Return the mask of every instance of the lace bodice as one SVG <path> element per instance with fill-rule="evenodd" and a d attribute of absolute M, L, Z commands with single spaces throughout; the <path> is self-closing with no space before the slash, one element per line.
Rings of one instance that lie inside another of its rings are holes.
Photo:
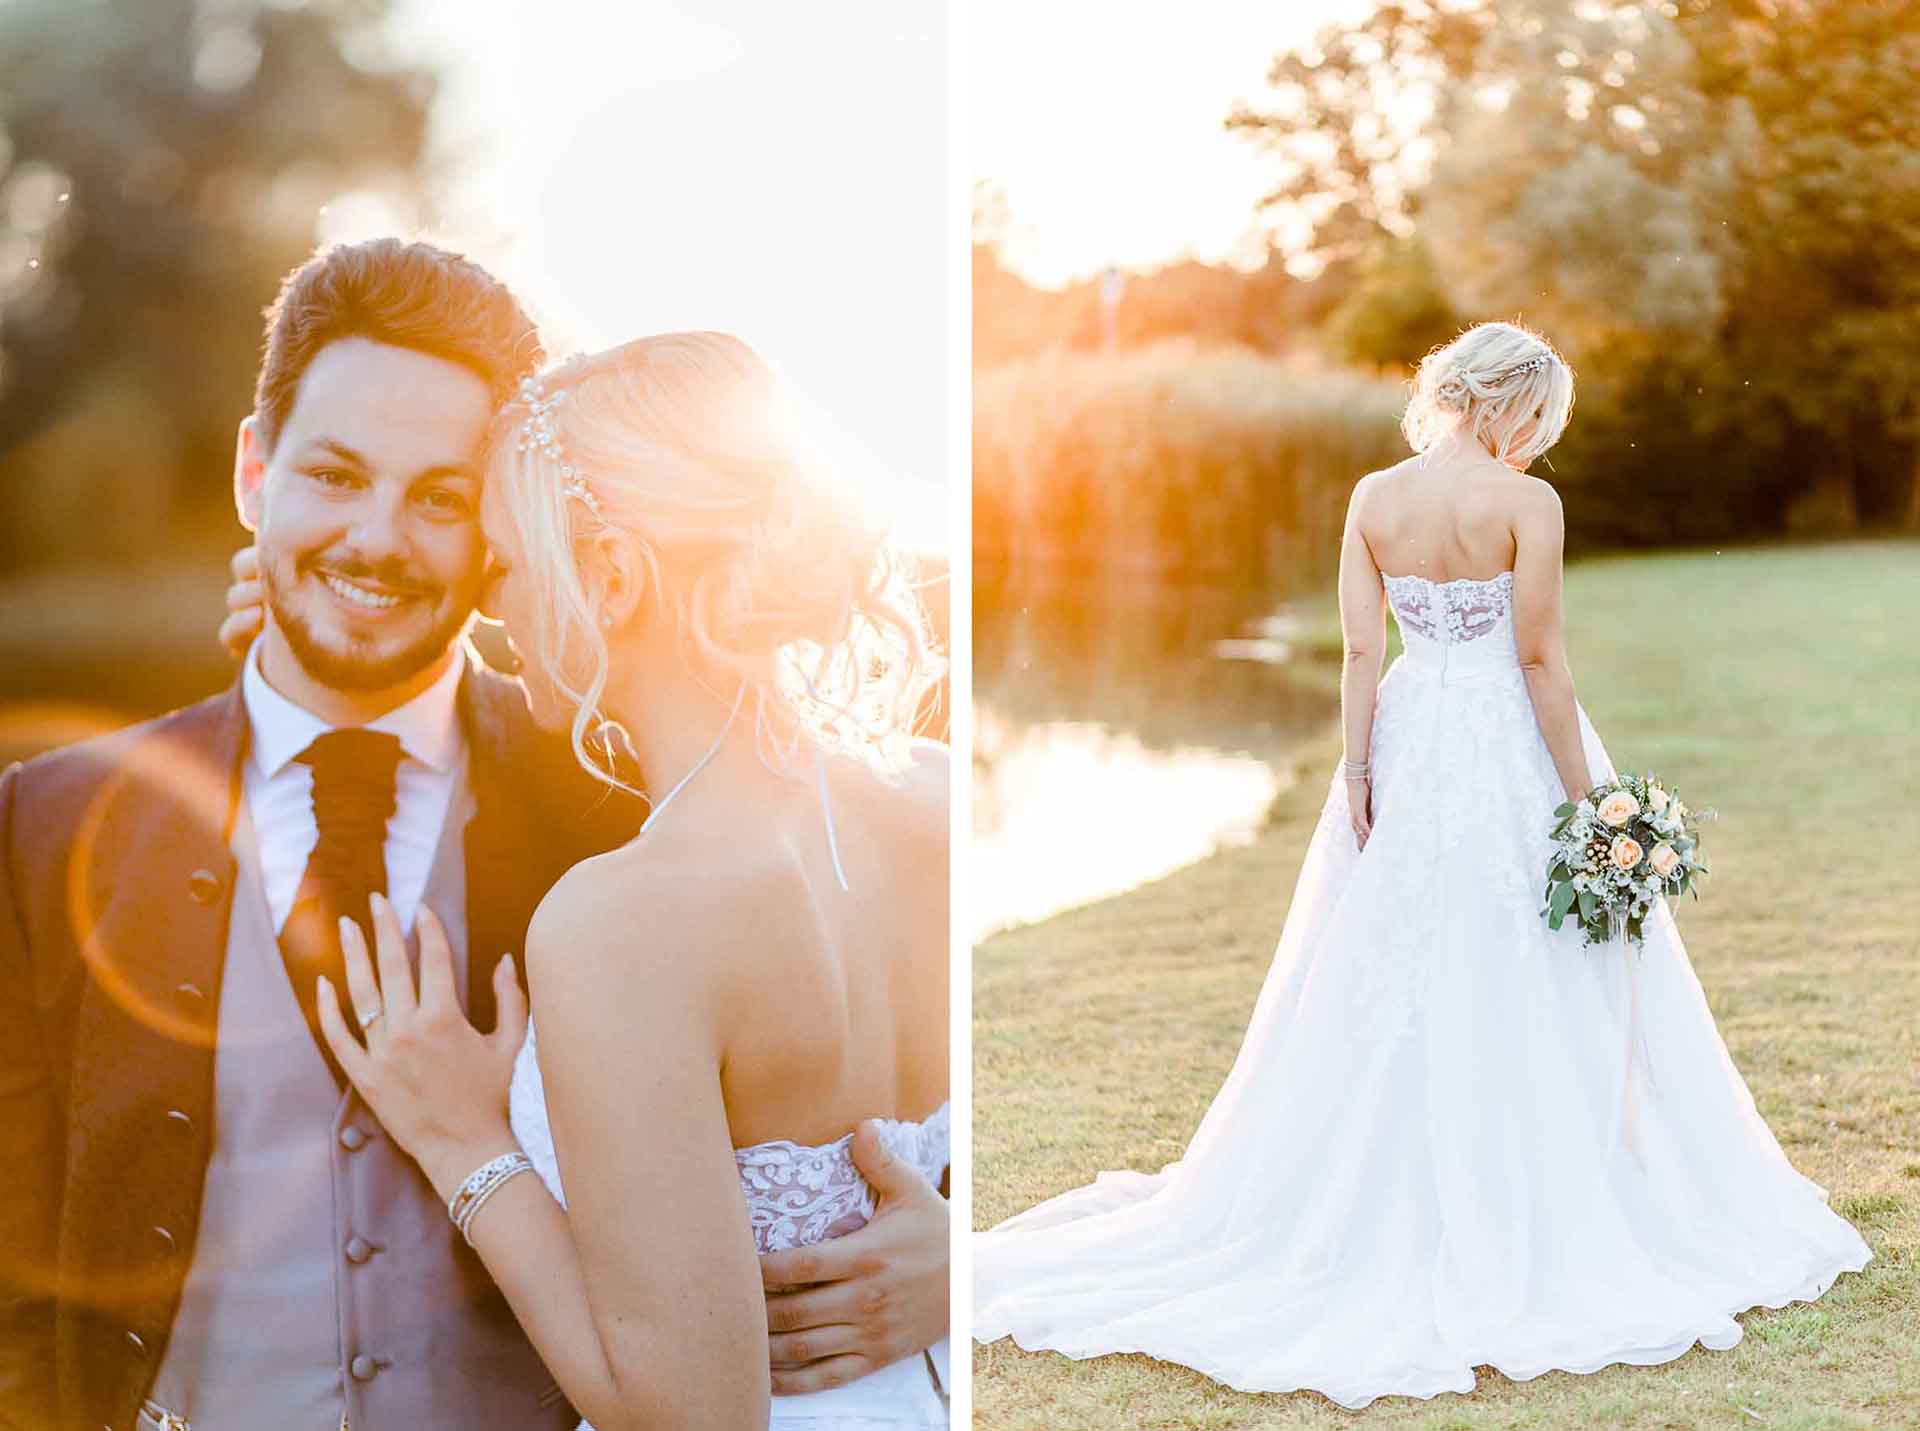
<path fill-rule="evenodd" d="M 851 1132 L 832 1143 L 813 1147 L 779 1139 L 735 1150 L 735 1158 L 757 1250 L 762 1253 L 817 1243 L 855 1231 L 873 1217 L 875 1197 L 853 1162 Z M 538 1063 L 535 1031 L 531 1024 L 516 1063 L 510 1093 L 510 1115 L 515 1136 L 556 1199 L 565 1203 Z M 949 1160 L 950 1106 L 945 1104 L 924 1122 L 880 1120 L 882 1143 L 937 1184 Z"/>
<path fill-rule="evenodd" d="M 1512 614 L 1512 571 L 1505 571 L 1488 580 L 1465 578 L 1438 583 L 1420 575 L 1382 576 L 1387 596 L 1403 635 L 1408 632 L 1441 644 L 1458 644 L 1473 641 L 1492 633 Z"/>
<path fill-rule="evenodd" d="M 852 1162 L 850 1133 L 830 1144 L 810 1147 L 781 1139 L 735 1150 L 735 1157 L 758 1251 L 763 1253 L 821 1242 L 856 1230 L 870 1219 L 876 1207 L 872 1191 Z M 881 1119 L 881 1138 L 887 1147 L 937 1185 L 947 1165 L 950 1134 L 950 1106 L 945 1104 L 923 1123 Z"/>

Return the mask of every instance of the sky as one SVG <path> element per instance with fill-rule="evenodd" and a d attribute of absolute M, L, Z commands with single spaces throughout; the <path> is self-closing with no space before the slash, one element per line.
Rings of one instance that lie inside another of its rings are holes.
<path fill-rule="evenodd" d="M 1260 104 L 1269 65 L 1278 52 L 1304 44 L 1324 24 L 1371 9 L 1372 0 L 1184 0 L 1178 4 L 1120 6 L 1077 0 L 974 0 L 970 7 L 969 141 L 973 177 L 1000 192 L 1010 221 L 1002 259 L 1029 281 L 1055 287 L 1106 267 L 1153 268 L 1188 254 L 1206 261 L 1259 261 L 1266 248 L 1256 204 L 1277 180 L 1273 159 L 1222 126 L 1237 99 Z"/>
<path fill-rule="evenodd" d="M 443 77 L 432 129 L 440 215 L 427 234 L 466 250 L 517 288 L 547 332 L 555 355 L 678 328 L 725 329 L 747 340 L 780 371 L 853 489 L 885 524 L 916 545 L 944 544 L 950 526 L 945 468 L 953 419 L 952 385 L 963 348 L 950 303 L 965 229 L 966 193 L 949 120 L 950 35 L 944 6 L 841 0 L 830 5 L 696 0 L 403 0 L 393 36 L 404 52 L 425 57 Z M 322 237 L 347 237 L 394 223 L 393 212 L 347 196 L 321 217 Z"/>

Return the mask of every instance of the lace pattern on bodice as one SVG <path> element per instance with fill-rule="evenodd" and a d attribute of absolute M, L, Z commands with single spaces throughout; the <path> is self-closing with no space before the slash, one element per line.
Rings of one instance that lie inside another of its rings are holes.
<path fill-rule="evenodd" d="M 818 1243 L 855 1231 L 873 1217 L 875 1197 L 851 1158 L 852 1133 L 830 1144 L 809 1147 L 781 1139 L 735 1150 L 735 1157 L 757 1248 L 762 1253 Z M 945 1104 L 924 1122 L 879 1120 L 882 1144 L 937 1186 L 949 1160 L 950 1108 Z"/>
<path fill-rule="evenodd" d="M 1420 575 L 1383 576 L 1385 592 L 1401 630 L 1445 645 L 1473 641 L 1494 631 L 1512 610 L 1512 571 L 1506 571 L 1487 581 L 1468 578 L 1437 583 Z"/>
<path fill-rule="evenodd" d="M 876 1207 L 873 1193 L 853 1162 L 851 1132 L 829 1145 L 808 1146 L 781 1139 L 735 1150 L 735 1158 L 757 1249 L 761 1253 L 817 1243 L 855 1231 L 871 1219 Z M 535 1032 L 531 1023 L 515 1066 L 510 1092 L 510 1114 L 514 1135 L 557 1200 L 565 1203 L 538 1062 Z M 922 1123 L 879 1119 L 882 1144 L 937 1184 L 949 1162 L 950 1108 L 945 1104 Z"/>

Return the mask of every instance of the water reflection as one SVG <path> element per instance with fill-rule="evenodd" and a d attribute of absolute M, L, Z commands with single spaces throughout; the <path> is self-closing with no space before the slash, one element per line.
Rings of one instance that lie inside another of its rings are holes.
<path fill-rule="evenodd" d="M 1309 671 L 1285 621 L 1272 619 L 1273 600 L 1216 587 L 1105 583 L 1014 594 L 988 580 L 977 587 L 975 627 L 974 849 L 972 855 L 972 915 L 975 938 L 1135 887 L 1254 834 L 1290 777 L 1291 757 L 1303 738 L 1323 732 L 1338 704 L 1333 683 Z"/>

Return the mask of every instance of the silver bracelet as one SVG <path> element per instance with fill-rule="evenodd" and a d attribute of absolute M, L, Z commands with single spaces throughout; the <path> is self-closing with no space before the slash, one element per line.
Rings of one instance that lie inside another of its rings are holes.
<path fill-rule="evenodd" d="M 1343 759 L 1342 764 L 1343 774 L 1349 778 L 1364 778 L 1370 773 L 1370 761 L 1364 761 L 1356 762 Z"/>
<path fill-rule="evenodd" d="M 448 1202 L 449 1216 L 468 1244 L 472 1246 L 471 1226 L 480 1208 L 504 1184 L 521 1173 L 533 1171 L 533 1165 L 523 1152 L 515 1151 L 495 1158 L 484 1164 L 466 1178 Z"/>

